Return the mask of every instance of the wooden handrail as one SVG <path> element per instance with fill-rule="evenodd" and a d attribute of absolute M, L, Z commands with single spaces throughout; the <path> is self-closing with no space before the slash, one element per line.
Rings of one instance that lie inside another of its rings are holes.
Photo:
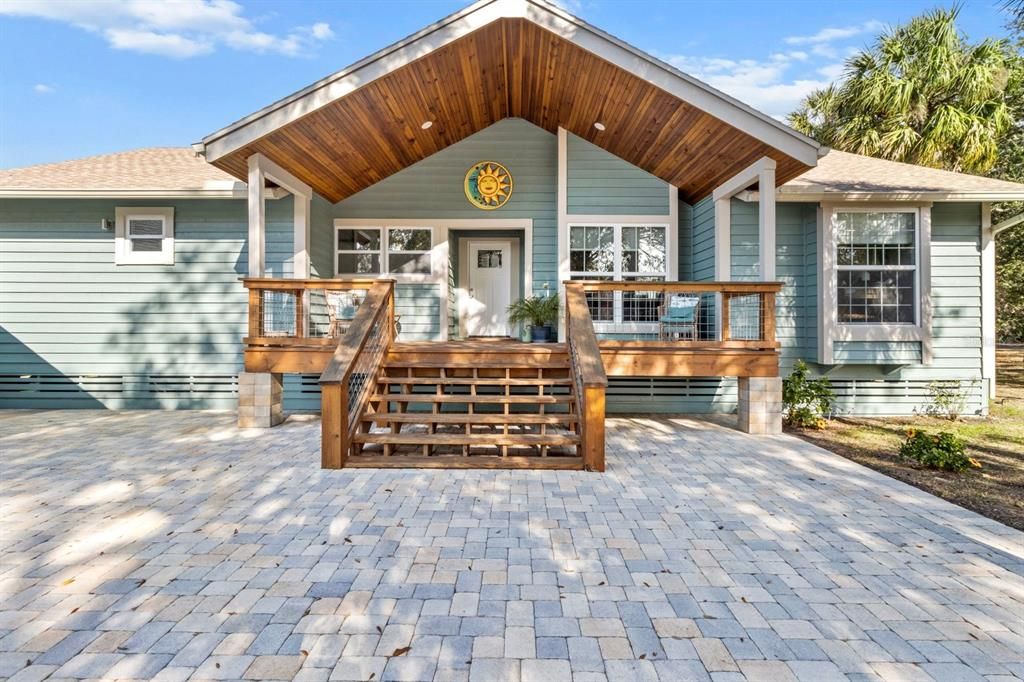
<path fill-rule="evenodd" d="M 605 395 L 608 382 L 584 289 L 575 282 L 566 283 L 566 330 L 572 375 L 577 396 L 577 407 L 584 468 L 590 471 L 605 471 Z"/>
<path fill-rule="evenodd" d="M 332 289 L 336 288 L 345 289 L 364 287 L 369 289 L 374 283 L 385 282 L 395 283 L 395 279 L 368 278 L 295 279 L 288 278 L 240 278 L 240 280 L 247 289 L 295 291 L 313 289 Z"/>
<path fill-rule="evenodd" d="M 748 294 L 769 292 L 778 293 L 784 286 L 783 282 L 730 281 L 718 282 L 701 281 L 696 282 L 658 281 L 622 281 L 600 280 L 568 280 L 565 284 L 580 285 L 583 291 L 664 291 Z"/>
<path fill-rule="evenodd" d="M 394 339 L 394 280 L 374 280 L 369 283 L 367 295 L 360 305 L 352 322 L 340 338 L 330 361 L 321 376 L 322 467 L 327 468 L 340 468 L 344 465 L 350 445 L 352 432 L 373 388 L 372 384 Z M 371 339 L 374 328 L 382 329 L 384 347 L 374 366 L 366 368 L 364 380 L 367 389 L 356 396 L 356 404 L 350 404 L 349 388 L 356 365 Z"/>

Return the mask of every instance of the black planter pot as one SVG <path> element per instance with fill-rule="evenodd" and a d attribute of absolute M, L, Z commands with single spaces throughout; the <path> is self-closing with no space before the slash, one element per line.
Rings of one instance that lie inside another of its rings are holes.
<path fill-rule="evenodd" d="M 536 343 L 542 343 L 549 342 L 552 330 L 550 326 L 531 326 L 531 342 Z"/>

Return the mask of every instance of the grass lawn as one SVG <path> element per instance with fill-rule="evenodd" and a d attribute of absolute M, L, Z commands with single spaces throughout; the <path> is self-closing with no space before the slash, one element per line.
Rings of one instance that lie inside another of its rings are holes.
<path fill-rule="evenodd" d="M 1018 529 L 1024 530 L 1024 348 L 998 351 L 997 399 L 992 404 L 990 418 L 966 418 L 954 421 L 930 417 L 842 418 L 833 420 L 821 431 L 792 429 L 791 433 L 852 460 L 920 488 L 947 500 Z M 983 465 L 960 474 L 918 468 L 909 462 L 898 458 L 897 453 L 909 427 L 930 432 L 951 431 L 962 437 L 968 445 L 968 453 Z"/>

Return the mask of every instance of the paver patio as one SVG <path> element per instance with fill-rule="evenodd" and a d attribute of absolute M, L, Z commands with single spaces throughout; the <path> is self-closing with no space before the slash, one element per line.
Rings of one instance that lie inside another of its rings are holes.
<path fill-rule="evenodd" d="M 1024 674 L 1024 535 L 788 436 L 755 437 L 697 420 L 608 420 L 608 473 L 522 471 L 320 470 L 318 421 L 295 419 L 273 430 L 238 432 L 229 413 L 75 412 L 0 413 L 2 464 L 2 568 L 0 574 L 0 676 L 20 680 L 47 678 L 211 678 L 381 680 L 645 680 L 1018 679 Z"/>

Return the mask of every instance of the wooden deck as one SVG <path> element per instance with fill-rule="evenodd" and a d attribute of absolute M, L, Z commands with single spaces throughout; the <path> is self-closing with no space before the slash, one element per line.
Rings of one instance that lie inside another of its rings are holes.
<path fill-rule="evenodd" d="M 244 340 L 244 365 L 247 373 L 321 373 L 323 466 L 496 468 L 603 469 L 606 377 L 777 377 L 780 370 L 774 304 L 778 283 L 566 282 L 565 343 L 531 344 L 508 339 L 476 339 L 457 341 L 399 341 L 394 313 L 394 282 L 390 280 L 245 280 L 250 290 L 249 334 Z M 360 299 L 353 320 L 317 323 L 315 293 L 334 289 L 350 291 Z M 662 308 L 672 296 L 698 297 L 703 303 L 682 335 L 658 328 Z M 637 338 L 616 338 L 618 329 L 630 330 Z M 339 336 L 322 334 L 326 327 Z"/>

